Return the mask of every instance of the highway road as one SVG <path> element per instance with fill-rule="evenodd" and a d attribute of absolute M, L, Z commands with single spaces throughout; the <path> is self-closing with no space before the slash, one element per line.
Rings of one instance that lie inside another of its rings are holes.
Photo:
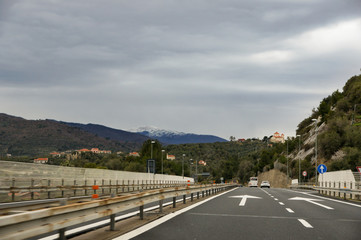
<path fill-rule="evenodd" d="M 191 239 L 195 240 L 208 239 L 291 239 L 361 239 L 361 204 L 353 203 L 319 196 L 314 192 L 296 191 L 285 189 L 238 188 L 215 196 L 157 220 L 133 231 L 114 239 L 118 240 L 127 239 Z"/>

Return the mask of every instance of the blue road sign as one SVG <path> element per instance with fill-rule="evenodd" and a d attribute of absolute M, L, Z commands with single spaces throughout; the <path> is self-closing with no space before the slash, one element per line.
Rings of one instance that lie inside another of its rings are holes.
<path fill-rule="evenodd" d="M 322 164 L 320 164 L 319 166 L 318 164 L 317 171 L 321 174 L 322 174 L 326 172 L 327 172 L 327 168 L 326 165 Z"/>

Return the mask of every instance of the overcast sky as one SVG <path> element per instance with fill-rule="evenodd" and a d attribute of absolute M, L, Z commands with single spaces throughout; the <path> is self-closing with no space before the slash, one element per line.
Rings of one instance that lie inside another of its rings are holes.
<path fill-rule="evenodd" d="M 261 137 L 271 135 L 276 131 L 294 137 L 297 125 L 311 114 L 313 108 L 318 106 L 321 100 L 342 87 L 350 77 L 360 74 L 361 62 L 361 0 L 151 0 L 0 0 L 0 112 L 29 119 L 53 119 L 72 122 L 101 124 L 109 127 L 126 130 L 146 126 L 155 126 L 164 129 L 203 134 L 212 134 L 228 139 L 231 135 L 237 138 Z"/>

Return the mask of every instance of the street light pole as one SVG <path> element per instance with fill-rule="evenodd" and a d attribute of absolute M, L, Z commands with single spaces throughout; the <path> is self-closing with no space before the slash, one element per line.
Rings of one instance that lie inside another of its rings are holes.
<path fill-rule="evenodd" d="M 182 176 L 184 179 L 184 158 L 185 154 L 181 155 L 183 156 L 182 161 Z"/>
<path fill-rule="evenodd" d="M 192 169 L 192 163 L 193 159 L 190 159 L 190 177 L 192 177 L 191 173 Z"/>
<path fill-rule="evenodd" d="M 196 183 L 198 183 L 198 172 L 197 168 L 198 160 L 196 160 Z"/>
<path fill-rule="evenodd" d="M 286 142 L 287 140 L 287 151 L 286 155 L 287 169 L 287 179 L 289 177 L 289 173 L 288 160 L 288 136 Z"/>
<path fill-rule="evenodd" d="M 151 141 L 151 159 L 153 159 L 153 145 L 155 142 L 156 141 Z"/>
<path fill-rule="evenodd" d="M 161 150 L 161 172 L 163 176 L 163 154 L 165 151 L 166 150 Z"/>
<path fill-rule="evenodd" d="M 318 132 L 317 123 L 317 119 L 313 119 L 311 120 L 315 122 L 315 137 L 316 135 L 315 144 L 315 175 L 316 177 L 315 182 L 316 187 L 317 185 L 318 180 L 317 177 L 317 173 L 318 161 L 317 157 L 318 159 L 317 152 L 317 138 Z"/>
<path fill-rule="evenodd" d="M 301 181 L 301 166 L 300 162 L 301 158 L 299 155 L 299 185 Z M 299 136 L 299 149 L 298 153 L 300 154 L 301 139 L 301 135 L 297 135 L 298 138 Z"/>

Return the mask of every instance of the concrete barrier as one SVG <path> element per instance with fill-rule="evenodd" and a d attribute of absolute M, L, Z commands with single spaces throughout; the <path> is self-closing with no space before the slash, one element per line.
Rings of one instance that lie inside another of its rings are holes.
<path fill-rule="evenodd" d="M 11 178 L 21 178 L 44 179 L 62 179 L 83 180 L 87 179 L 94 180 L 111 179 L 115 181 L 118 180 L 127 180 L 134 181 L 132 180 L 165 181 L 181 181 L 188 182 L 186 181 L 194 182 L 193 178 L 171 175 L 154 174 L 122 171 L 110 170 L 87 168 L 80 168 L 49 165 L 40 164 L 5 161 L 0 161 L 0 179 Z"/>

